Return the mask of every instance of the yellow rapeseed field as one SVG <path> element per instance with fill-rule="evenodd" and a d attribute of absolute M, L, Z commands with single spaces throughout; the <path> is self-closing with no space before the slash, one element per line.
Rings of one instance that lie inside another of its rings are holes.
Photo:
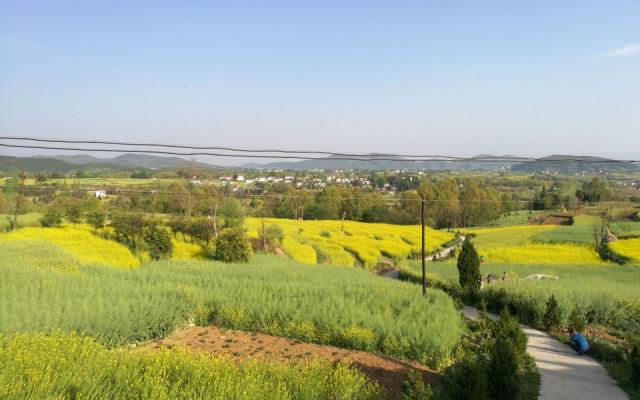
<path fill-rule="evenodd" d="M 604 263 L 592 248 L 584 245 L 572 244 L 529 244 L 517 246 L 500 246 L 479 248 L 479 254 L 485 257 L 486 261 L 500 263 L 531 264 L 566 264 L 571 265 L 586 264 L 591 265 Z"/>
<path fill-rule="evenodd" d="M 185 242 L 174 238 L 172 241 L 173 247 L 173 251 L 171 257 L 173 259 L 181 260 L 198 259 L 204 259 L 203 248 L 199 245 Z"/>
<path fill-rule="evenodd" d="M 587 264 L 591 265 L 604 263 L 591 245 L 585 244 L 568 242 L 564 243 L 540 243 L 535 239 L 543 233 L 560 231 L 571 228 L 552 225 L 522 225 L 516 226 L 489 228 L 475 228 L 463 230 L 467 234 L 475 234 L 470 239 L 475 245 L 480 255 L 484 256 L 487 262 L 522 264 Z"/>
<path fill-rule="evenodd" d="M 65 252 L 74 257 L 83 264 L 99 264 L 116 267 L 128 268 L 138 266 L 140 262 L 126 247 L 114 241 L 103 239 L 93 234 L 88 226 L 82 225 L 73 226 L 66 225 L 55 228 L 27 227 L 4 234 L 0 234 L 0 244 L 11 242 L 48 242 L 58 246 Z"/>
<path fill-rule="evenodd" d="M 282 228 L 285 234 L 283 249 L 289 256 L 298 261 L 311 264 L 325 262 L 337 265 L 353 266 L 356 260 L 366 268 L 372 268 L 384 256 L 398 261 L 419 250 L 421 237 L 420 226 L 398 225 L 375 223 L 366 223 L 351 221 L 344 221 L 344 232 L 342 228 L 342 222 L 337 220 L 317 221 L 306 221 L 286 219 L 265 218 L 265 225 L 277 224 Z M 440 245 L 452 239 L 454 234 L 426 228 L 426 245 L 428 251 L 434 250 Z M 258 237 L 258 232 L 263 220 L 259 218 L 247 218 L 246 223 L 250 237 Z"/>
<path fill-rule="evenodd" d="M 609 247 L 616 253 L 629 258 L 636 262 L 640 262 L 640 238 L 635 238 L 633 239 L 619 240 L 609 244 Z"/>

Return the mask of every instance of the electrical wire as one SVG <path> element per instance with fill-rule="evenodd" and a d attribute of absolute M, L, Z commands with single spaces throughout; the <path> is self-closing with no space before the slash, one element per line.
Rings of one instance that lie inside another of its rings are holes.
<path fill-rule="evenodd" d="M 205 156 L 255 158 L 336 161 L 340 160 L 359 161 L 435 162 L 468 162 L 491 163 L 523 162 L 592 163 L 639 163 L 640 160 L 631 160 L 613 159 L 585 156 L 549 157 L 537 158 L 513 156 L 487 156 L 465 157 L 433 155 L 380 154 L 380 155 L 356 153 L 348 153 L 308 150 L 256 149 L 244 149 L 232 147 L 212 146 L 196 146 L 169 144 L 125 142 L 96 140 L 64 139 L 53 139 L 12 136 L 0 136 L 0 140 L 10 140 L 52 143 L 95 144 L 123 146 L 172 148 L 204 150 L 220 150 L 245 153 L 247 154 L 234 154 L 202 151 L 190 152 L 182 152 L 163 150 L 149 150 L 129 149 L 62 147 L 16 144 L 0 143 L 1 147 L 72 151 L 132 153 L 147 154 L 157 154 L 181 156 Z M 289 154 L 324 154 L 332 157 L 313 157 Z M 261 154 L 263 153 L 279 153 L 277 154 Z"/>

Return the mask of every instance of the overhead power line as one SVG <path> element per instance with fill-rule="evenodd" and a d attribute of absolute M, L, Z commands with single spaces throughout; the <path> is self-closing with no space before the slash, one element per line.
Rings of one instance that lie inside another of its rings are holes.
<path fill-rule="evenodd" d="M 639 163 L 640 160 L 608 159 L 588 156 L 558 157 L 549 157 L 539 158 L 512 156 L 488 156 L 466 157 L 439 155 L 383 154 L 346 153 L 311 150 L 254 149 L 218 146 L 200 146 L 169 144 L 72 139 L 52 139 L 16 136 L 0 136 L 0 140 L 21 141 L 45 143 L 60 143 L 94 145 L 129 146 L 135 148 L 119 148 L 52 146 L 0 143 L 1 147 L 70 151 L 123 153 L 156 154 L 180 156 L 203 156 L 272 159 L 317 160 L 328 161 L 337 160 L 358 161 L 435 162 L 471 162 L 490 163 L 523 162 L 531 161 L 564 163 L 568 162 L 581 163 Z M 155 147 L 163 149 L 184 149 L 199 150 L 191 152 L 183 152 L 167 150 L 149 149 L 140 150 L 136 147 Z M 330 157 L 312 157 L 304 154 L 326 155 Z M 215 152 L 200 150 L 217 150 Z M 219 151 L 227 151 L 233 153 L 225 153 Z"/>

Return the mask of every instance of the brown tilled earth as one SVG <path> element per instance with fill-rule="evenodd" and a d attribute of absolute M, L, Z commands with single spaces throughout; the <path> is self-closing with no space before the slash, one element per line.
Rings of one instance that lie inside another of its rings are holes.
<path fill-rule="evenodd" d="M 277 361 L 295 361 L 311 357 L 316 357 L 333 362 L 342 362 L 351 364 L 357 368 L 370 379 L 384 387 L 395 397 L 399 397 L 402 389 L 402 384 L 407 378 L 407 370 L 414 369 L 421 373 L 425 382 L 432 384 L 437 380 L 438 374 L 417 363 L 398 360 L 361 351 L 353 351 L 331 346 L 305 343 L 296 340 L 277 337 L 259 333 L 226 329 L 215 326 L 190 327 L 175 333 L 166 339 L 150 342 L 144 345 L 142 349 L 154 349 L 162 346 L 171 347 L 175 345 L 183 345 L 194 351 L 205 351 L 218 355 L 224 355 L 239 359 L 251 357 L 262 357 L 266 359 Z"/>

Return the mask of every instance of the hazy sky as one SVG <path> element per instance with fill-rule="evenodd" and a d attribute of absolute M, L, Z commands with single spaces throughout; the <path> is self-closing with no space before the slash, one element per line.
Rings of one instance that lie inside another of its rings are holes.
<path fill-rule="evenodd" d="M 142 1 L 0 1 L 0 134 L 48 137 L 131 139 L 178 143 L 234 145 L 249 147 L 317 148 L 337 151 L 439 153 L 456 155 L 495 154 L 543 155 L 553 153 L 640 157 L 640 1 L 506 1 L 227 1 L 178 2 Z"/>

